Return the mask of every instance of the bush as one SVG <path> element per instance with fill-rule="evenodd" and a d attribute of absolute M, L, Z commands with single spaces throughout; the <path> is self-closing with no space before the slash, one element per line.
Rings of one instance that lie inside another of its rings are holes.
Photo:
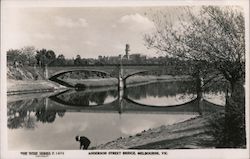
<path fill-rule="evenodd" d="M 239 85 L 238 85 L 237 89 L 232 95 L 232 96 L 227 99 L 226 106 L 226 111 L 224 112 L 220 112 L 213 116 L 209 122 L 210 122 L 211 126 L 211 133 L 214 138 L 214 143 L 216 147 L 225 148 L 245 148 L 246 146 L 246 140 L 245 119 L 245 97 L 244 90 L 243 86 Z"/>

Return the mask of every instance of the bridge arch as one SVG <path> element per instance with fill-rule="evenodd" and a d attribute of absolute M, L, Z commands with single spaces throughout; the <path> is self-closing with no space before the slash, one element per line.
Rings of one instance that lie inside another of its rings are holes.
<path fill-rule="evenodd" d="M 188 105 L 196 103 L 198 99 L 196 98 L 184 103 L 172 105 L 166 105 L 160 106 L 156 105 L 152 105 L 140 103 L 129 98 L 130 97 L 127 97 L 123 98 L 131 103 L 135 104 L 139 106 L 148 107 L 163 109 L 164 108 L 179 107 Z"/>
<path fill-rule="evenodd" d="M 153 72 L 157 71 L 157 72 L 161 70 L 142 70 L 140 71 L 134 72 L 130 74 L 129 74 L 123 78 L 123 82 L 126 88 L 126 80 L 130 77 L 140 74 L 140 73 Z"/>
<path fill-rule="evenodd" d="M 49 80 L 55 79 L 64 74 L 71 72 L 79 72 L 77 71 L 84 72 L 93 72 L 102 73 L 106 75 L 112 76 L 111 73 L 104 71 L 100 70 L 96 70 L 82 69 L 73 69 L 71 70 L 66 70 L 65 72 L 65 70 L 58 72 L 55 73 L 49 77 Z"/>
<path fill-rule="evenodd" d="M 128 75 L 124 78 L 123 79 L 124 82 L 130 77 L 138 74 L 147 72 L 151 72 L 153 70 L 142 70 L 144 71 L 139 71 L 132 73 Z"/>

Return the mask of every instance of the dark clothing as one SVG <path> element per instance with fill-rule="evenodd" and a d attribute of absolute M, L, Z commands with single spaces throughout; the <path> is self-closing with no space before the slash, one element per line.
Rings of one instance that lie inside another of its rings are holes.
<path fill-rule="evenodd" d="M 79 140 L 80 144 L 80 149 L 87 149 L 89 147 L 90 143 L 91 143 L 89 139 L 83 136 L 81 136 Z"/>

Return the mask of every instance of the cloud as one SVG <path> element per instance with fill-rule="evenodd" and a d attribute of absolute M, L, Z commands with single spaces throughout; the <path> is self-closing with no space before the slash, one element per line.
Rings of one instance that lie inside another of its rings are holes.
<path fill-rule="evenodd" d="M 144 31 L 151 30 L 155 28 L 154 23 L 146 17 L 141 15 L 137 13 L 135 14 L 126 15 L 122 17 L 118 20 L 118 23 L 121 25 L 127 26 L 129 29 L 137 31 L 138 30 Z M 113 26 L 115 26 L 114 24 Z"/>
<path fill-rule="evenodd" d="M 71 132 L 73 130 L 77 132 L 82 132 L 86 130 L 88 126 L 88 123 L 87 122 L 79 123 L 68 122 L 67 125 L 67 127 L 64 126 L 66 125 L 60 125 L 56 126 L 56 133 L 60 133 L 62 132 L 66 133 L 67 132 Z"/>
<path fill-rule="evenodd" d="M 89 46 L 96 46 L 96 43 L 95 43 L 91 41 L 87 40 L 88 41 L 84 41 L 83 44 L 85 44 Z"/>
<path fill-rule="evenodd" d="M 113 28 L 116 28 L 117 26 L 118 25 L 114 24 L 110 26 Z"/>
<path fill-rule="evenodd" d="M 87 20 L 83 18 L 74 19 L 68 18 L 57 16 L 55 18 L 55 23 L 57 26 L 64 27 L 72 28 L 77 27 L 87 27 L 88 25 Z"/>
<path fill-rule="evenodd" d="M 54 36 L 50 35 L 52 34 L 42 33 L 37 33 L 33 35 L 34 37 L 42 40 L 50 40 L 54 39 Z"/>

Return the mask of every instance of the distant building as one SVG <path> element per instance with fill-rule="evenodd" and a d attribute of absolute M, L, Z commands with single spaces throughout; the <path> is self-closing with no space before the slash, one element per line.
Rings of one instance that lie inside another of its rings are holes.
<path fill-rule="evenodd" d="M 112 64 L 118 64 L 120 61 L 120 57 L 118 56 L 110 56 L 108 59 L 109 63 Z"/>
<path fill-rule="evenodd" d="M 127 59 L 128 61 L 129 57 L 130 45 L 128 44 L 126 44 L 125 49 L 125 54 L 123 58 Z"/>
<path fill-rule="evenodd" d="M 99 62 L 100 61 L 102 60 L 102 56 L 100 54 L 98 57 Z"/>
<path fill-rule="evenodd" d="M 99 55 L 98 58 L 98 63 L 105 64 L 120 64 L 118 63 L 122 62 L 122 64 L 153 64 L 160 63 L 156 60 L 158 60 L 156 57 L 147 59 L 147 56 L 143 55 L 140 53 L 129 54 L 130 50 L 130 46 L 131 45 L 127 44 L 125 46 L 125 55 L 120 54 L 117 56 L 111 56 L 107 57 Z"/>
<path fill-rule="evenodd" d="M 139 54 L 131 54 L 130 56 L 129 54 L 129 59 L 133 61 L 135 61 L 139 59 L 141 55 Z"/>

